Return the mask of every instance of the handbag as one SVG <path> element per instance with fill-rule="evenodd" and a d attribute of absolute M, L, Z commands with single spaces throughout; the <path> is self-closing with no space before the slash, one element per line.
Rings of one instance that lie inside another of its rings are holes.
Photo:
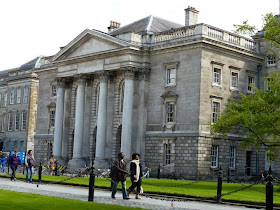
<path fill-rule="evenodd" d="M 143 188 L 144 187 L 140 186 L 140 194 L 143 194 Z"/>

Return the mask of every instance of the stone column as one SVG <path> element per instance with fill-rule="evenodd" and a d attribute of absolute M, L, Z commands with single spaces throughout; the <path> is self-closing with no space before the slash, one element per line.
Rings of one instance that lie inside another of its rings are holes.
<path fill-rule="evenodd" d="M 148 87 L 147 82 L 150 70 L 148 69 L 142 69 L 139 73 L 139 81 L 140 79 L 139 88 L 139 93 L 140 97 L 138 111 L 138 116 L 139 123 L 138 136 L 139 138 L 137 143 L 138 149 L 137 147 L 137 152 L 139 152 L 142 164 L 143 169 L 144 168 L 146 167 L 145 160 L 145 137 L 147 121 L 147 105 Z"/>
<path fill-rule="evenodd" d="M 121 146 L 121 151 L 125 153 L 125 159 L 129 160 L 131 157 L 131 145 L 132 123 L 133 103 L 134 82 L 134 69 L 130 68 L 125 70 L 125 78 L 124 97 L 123 108 L 122 125 Z"/>
<path fill-rule="evenodd" d="M 86 163 L 84 159 L 82 159 L 82 152 L 83 134 L 84 114 L 85 94 L 85 76 L 81 75 L 78 75 L 78 83 L 76 100 L 75 121 L 74 143 L 73 150 L 73 159 L 69 161 L 69 164 L 70 168 L 75 169 L 79 168 L 84 167 L 85 163 Z"/>
<path fill-rule="evenodd" d="M 95 167 L 98 168 L 108 168 L 109 164 L 108 163 L 105 159 L 105 155 L 106 135 L 106 129 L 107 109 L 107 98 L 108 80 L 108 76 L 109 76 L 108 72 L 104 71 L 103 71 L 99 73 L 100 79 L 100 85 L 99 100 L 98 109 L 97 130 L 96 146 Z"/>
<path fill-rule="evenodd" d="M 53 153 L 55 157 L 58 161 L 60 161 L 62 156 L 62 144 L 63 132 L 63 128 L 64 108 L 64 99 L 65 83 L 63 79 L 62 78 L 58 78 L 57 81 L 57 97 L 56 106 L 55 123 L 54 142 Z"/>
<path fill-rule="evenodd" d="M 72 80 L 68 80 L 66 82 L 65 80 L 65 85 L 64 104 L 64 120 L 63 131 L 62 150 L 62 158 L 64 161 L 68 161 L 69 159 L 69 154 L 68 156 L 69 148 L 69 138 L 70 128 L 71 110 L 71 88 Z"/>

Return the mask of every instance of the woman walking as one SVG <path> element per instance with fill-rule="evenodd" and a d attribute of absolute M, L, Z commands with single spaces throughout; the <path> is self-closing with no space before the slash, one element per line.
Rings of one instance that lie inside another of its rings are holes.
<path fill-rule="evenodd" d="M 29 150 L 25 160 L 26 170 L 26 182 L 30 181 L 28 182 L 32 183 L 32 179 L 34 172 L 35 160 L 33 156 L 33 151 L 31 150 Z M 29 179 L 29 175 L 30 173 L 30 177 Z"/>
<path fill-rule="evenodd" d="M 136 192 L 136 199 L 141 199 L 139 195 L 140 194 L 141 184 L 141 177 L 143 176 L 142 171 L 142 166 L 139 160 L 140 156 L 138 153 L 134 153 L 132 156 L 132 160 L 130 164 L 130 172 L 131 176 L 130 176 L 132 184 L 128 189 L 127 192 L 128 196 L 133 191 L 135 187 L 137 187 Z"/>
<path fill-rule="evenodd" d="M 54 169 L 55 171 L 55 167 L 56 159 L 54 157 L 54 155 L 51 155 L 50 160 L 50 169 L 51 171 L 49 175 L 52 176 L 53 174 Z"/>

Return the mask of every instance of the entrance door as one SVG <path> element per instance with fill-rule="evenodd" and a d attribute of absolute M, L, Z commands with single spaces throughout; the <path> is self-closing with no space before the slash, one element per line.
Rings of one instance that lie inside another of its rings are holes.
<path fill-rule="evenodd" d="M 0 151 L 4 150 L 3 149 L 3 142 L 0 142 Z"/>
<path fill-rule="evenodd" d="M 251 176 L 251 158 L 252 152 L 250 151 L 246 151 L 246 174 L 247 176 Z"/>

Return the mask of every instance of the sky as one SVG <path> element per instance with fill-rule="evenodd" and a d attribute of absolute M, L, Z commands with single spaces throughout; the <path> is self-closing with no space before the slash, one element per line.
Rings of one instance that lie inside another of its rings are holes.
<path fill-rule="evenodd" d="M 0 71 L 17 67 L 41 55 L 46 56 L 54 55 L 58 52 L 60 47 L 65 46 L 86 29 L 95 29 L 106 32 L 111 20 L 121 23 L 122 26 L 143 18 L 150 15 L 156 16 L 179 23 L 184 25 L 185 17 L 185 13 L 184 9 L 190 6 L 194 7 L 199 11 L 198 22 L 208 24 L 229 31 L 234 30 L 233 24 L 241 24 L 244 20 L 248 20 L 251 25 L 261 28 L 262 24 L 262 16 L 270 12 L 275 14 L 279 14 L 279 4 L 280 0 L 234 0 L 230 1 L 224 0 L 145 0 L 138 1 L 128 0 L 52 0 L 45 1 L 40 0 L 2 0 L 0 3 Z"/>

